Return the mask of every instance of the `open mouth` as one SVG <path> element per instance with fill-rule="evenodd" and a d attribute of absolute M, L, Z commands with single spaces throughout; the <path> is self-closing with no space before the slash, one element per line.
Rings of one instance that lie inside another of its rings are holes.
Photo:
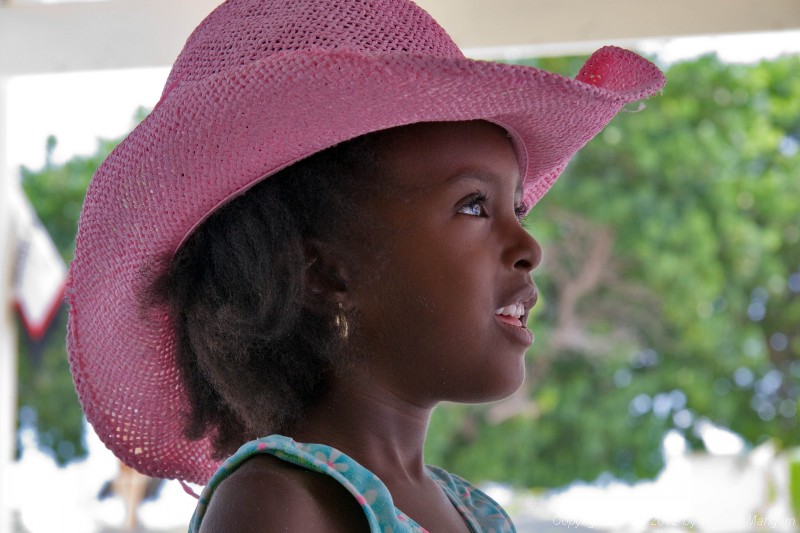
<path fill-rule="evenodd" d="M 521 302 L 500 308 L 495 311 L 495 319 L 502 324 L 506 324 L 508 326 L 501 326 L 505 329 L 516 339 L 525 346 L 530 346 L 533 342 L 534 338 L 533 334 L 527 327 L 527 318 L 530 307 L 535 302 L 535 298 L 528 302 L 527 308 L 525 303 Z"/>
<path fill-rule="evenodd" d="M 495 313 L 496 318 L 500 321 L 518 327 L 525 327 L 525 312 L 526 310 L 524 304 L 520 303 L 516 303 L 508 306 L 502 307 L 496 310 Z"/>

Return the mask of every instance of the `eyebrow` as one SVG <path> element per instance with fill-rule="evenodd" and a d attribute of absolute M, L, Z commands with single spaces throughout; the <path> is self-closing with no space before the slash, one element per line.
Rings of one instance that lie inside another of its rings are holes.
<path fill-rule="evenodd" d="M 458 171 L 446 178 L 445 182 L 449 184 L 464 181 L 473 180 L 488 184 L 494 182 L 498 177 L 498 176 L 489 172 L 478 170 L 468 170 L 466 171 Z M 515 194 L 523 195 L 523 177 L 520 175 L 517 186 L 515 190 Z"/>

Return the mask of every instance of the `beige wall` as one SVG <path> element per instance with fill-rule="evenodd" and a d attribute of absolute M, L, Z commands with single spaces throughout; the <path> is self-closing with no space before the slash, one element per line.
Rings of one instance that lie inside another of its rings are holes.
<path fill-rule="evenodd" d="M 800 29 L 800 0 L 418 0 L 451 34 L 460 46 L 466 48 L 497 47 L 511 45 L 531 45 L 572 51 L 591 50 L 600 42 L 625 42 L 646 37 Z M 191 30 L 221 0 L 118 0 L 102 2 L 44 5 L 18 0 L 0 0 L 0 75 L 6 75 L 166 65 L 171 64 Z"/>
<path fill-rule="evenodd" d="M 419 4 L 425 7 L 450 33 L 462 47 L 492 47 L 496 46 L 637 39 L 655 37 L 782 30 L 800 28 L 800 1 L 796 0 L 496 0 L 418 0 Z"/>

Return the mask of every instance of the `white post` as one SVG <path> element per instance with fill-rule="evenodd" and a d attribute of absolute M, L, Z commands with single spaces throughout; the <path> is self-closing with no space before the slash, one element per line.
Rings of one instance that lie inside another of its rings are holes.
<path fill-rule="evenodd" d="M 14 459 L 15 445 L 17 401 L 17 348 L 16 329 L 12 308 L 11 285 L 15 251 L 15 236 L 13 214 L 16 210 L 11 203 L 14 197 L 13 188 L 17 186 L 16 178 L 9 169 L 6 155 L 8 135 L 7 110 L 7 78 L 0 77 L 0 533 L 12 531 L 12 514 L 10 504 L 11 482 L 9 472 Z"/>

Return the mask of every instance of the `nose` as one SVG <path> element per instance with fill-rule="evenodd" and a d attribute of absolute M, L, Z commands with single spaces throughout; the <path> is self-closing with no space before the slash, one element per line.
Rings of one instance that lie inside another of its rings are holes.
<path fill-rule="evenodd" d="M 515 221 L 507 238 L 508 245 L 505 251 L 505 262 L 515 270 L 519 269 L 528 272 L 532 271 L 539 266 L 542 260 L 542 250 L 537 240 L 523 227 Z"/>

